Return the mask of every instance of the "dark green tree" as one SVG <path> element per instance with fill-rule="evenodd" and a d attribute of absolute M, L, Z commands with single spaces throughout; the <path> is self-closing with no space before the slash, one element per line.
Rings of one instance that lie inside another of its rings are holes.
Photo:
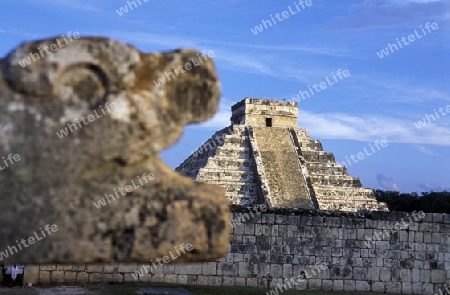
<path fill-rule="evenodd" d="M 400 193 L 397 191 L 385 191 L 376 189 L 375 193 L 377 200 L 384 202 L 387 204 L 390 211 L 401 211 L 406 212 L 419 211 L 423 211 L 427 213 L 450 213 L 450 192 L 445 191 L 439 192 L 422 192 L 420 196 L 415 192 L 411 193 Z"/>

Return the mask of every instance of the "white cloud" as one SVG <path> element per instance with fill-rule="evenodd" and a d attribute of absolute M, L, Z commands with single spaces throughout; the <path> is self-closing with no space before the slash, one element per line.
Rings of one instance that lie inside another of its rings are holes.
<path fill-rule="evenodd" d="M 340 113 L 313 113 L 299 110 L 299 126 L 308 129 L 313 136 L 319 139 L 348 139 L 368 142 L 371 141 L 384 139 L 389 143 L 407 143 L 422 144 L 424 143 L 438 145 L 450 146 L 450 128 L 439 126 L 435 124 L 428 129 L 426 133 L 417 129 L 411 121 L 376 115 L 360 115 L 358 116 Z"/>
<path fill-rule="evenodd" d="M 399 190 L 397 185 L 394 179 L 386 175 L 382 174 L 377 174 L 376 177 L 376 179 L 378 183 L 382 188 L 386 190 L 397 191 Z"/>
<path fill-rule="evenodd" d="M 235 48 L 240 47 L 256 49 L 273 51 L 277 52 L 284 51 L 289 51 L 304 52 L 322 55 L 336 56 L 341 57 L 354 57 L 355 52 L 347 48 L 315 46 L 309 45 L 296 46 L 278 45 L 253 44 L 237 43 L 223 42 L 215 41 L 210 42 L 214 44 L 218 44 Z"/>
<path fill-rule="evenodd" d="M 39 34 L 29 33 L 14 29 L 0 29 L 0 33 L 3 34 L 8 34 L 15 35 L 32 38 L 37 38 L 43 36 Z"/>
<path fill-rule="evenodd" d="M 217 62 L 224 62 L 223 68 L 238 70 L 245 72 L 270 75 L 273 75 L 273 71 L 269 65 L 259 60 L 251 55 L 229 51 L 223 50 L 217 50 L 214 58 Z"/>
<path fill-rule="evenodd" d="M 424 146 L 416 146 L 416 149 L 425 154 L 433 156 L 437 156 L 439 155 L 435 154 L 433 150 Z"/>
<path fill-rule="evenodd" d="M 436 192 L 443 191 L 450 191 L 450 185 L 440 184 L 442 185 L 433 185 L 429 183 L 422 183 L 424 184 L 419 184 L 419 187 L 426 190 L 427 191 L 432 191 Z"/>

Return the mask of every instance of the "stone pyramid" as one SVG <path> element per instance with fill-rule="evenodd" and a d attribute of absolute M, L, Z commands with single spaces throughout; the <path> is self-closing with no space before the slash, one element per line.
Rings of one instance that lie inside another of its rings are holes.
<path fill-rule="evenodd" d="M 387 210 L 386 204 L 377 201 L 372 190 L 363 188 L 359 178 L 350 176 L 345 166 L 336 163 L 333 153 L 324 152 L 320 141 L 311 139 L 306 129 L 297 128 L 298 103 L 264 99 L 246 98 L 232 106 L 231 125 L 217 132 L 181 164 L 175 171 L 199 181 L 217 185 L 226 189 L 226 194 L 231 204 L 248 206 L 265 203 L 273 207 L 289 207 L 344 211 Z"/>

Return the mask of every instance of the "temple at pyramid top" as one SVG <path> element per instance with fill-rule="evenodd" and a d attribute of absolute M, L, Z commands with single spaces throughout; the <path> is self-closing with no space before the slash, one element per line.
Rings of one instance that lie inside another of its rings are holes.
<path fill-rule="evenodd" d="M 298 109 L 298 102 L 290 102 L 265 99 L 246 98 L 232 106 L 231 111 L 232 109 L 231 124 L 242 124 L 258 126 L 275 127 L 297 127 Z"/>
<path fill-rule="evenodd" d="M 231 204 L 237 204 L 246 206 L 264 203 L 272 207 L 288 207 L 346 211 L 387 210 L 386 204 L 377 201 L 372 190 L 363 188 L 359 178 L 350 176 L 345 166 L 337 163 L 332 153 L 323 151 L 321 142 L 310 138 L 307 130 L 297 126 L 298 110 L 298 103 L 266 99 L 246 98 L 232 106 L 231 125 L 217 132 L 203 144 L 176 169 L 179 173 L 199 181 L 217 185 L 223 187 Z"/>

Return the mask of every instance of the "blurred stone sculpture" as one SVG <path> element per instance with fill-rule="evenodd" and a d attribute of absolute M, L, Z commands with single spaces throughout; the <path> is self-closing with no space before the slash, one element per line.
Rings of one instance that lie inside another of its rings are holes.
<path fill-rule="evenodd" d="M 226 253 L 229 240 L 229 208 L 223 190 L 211 185 L 197 183 L 176 173 L 160 160 L 158 153 L 176 142 L 182 134 L 185 125 L 207 120 L 216 112 L 219 103 L 220 87 L 213 61 L 193 50 L 181 50 L 165 53 L 145 54 L 120 42 L 103 38 L 80 38 L 61 48 L 54 46 L 60 40 L 51 39 L 22 44 L 0 62 L 0 108 L 2 112 L 0 122 L 0 263 L 101 262 L 147 262 L 176 252 L 177 261 L 204 261 L 219 258 Z M 197 64 L 184 72 L 179 68 L 195 59 Z M 193 246 L 190 251 L 178 250 L 181 244 Z"/>

